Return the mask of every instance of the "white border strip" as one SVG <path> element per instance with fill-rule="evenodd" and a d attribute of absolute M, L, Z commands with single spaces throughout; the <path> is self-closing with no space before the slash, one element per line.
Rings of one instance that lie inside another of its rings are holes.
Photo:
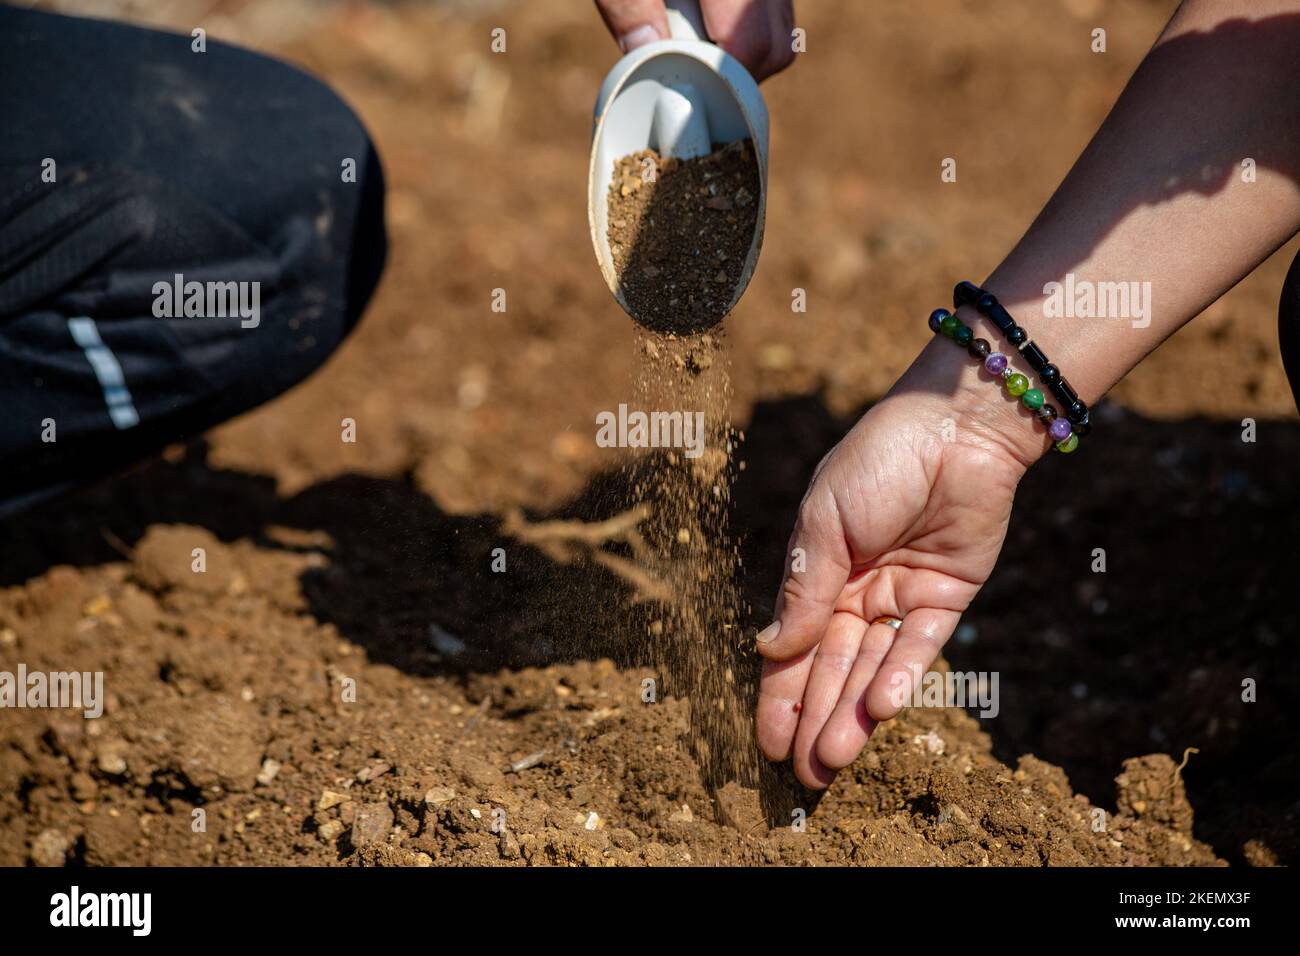
<path fill-rule="evenodd" d="M 102 341 L 96 323 L 90 317 L 74 317 L 67 320 L 69 331 L 73 339 L 82 349 L 103 391 L 109 415 L 115 427 L 120 430 L 130 429 L 139 423 L 139 416 L 125 382 L 123 371 L 115 355 Z"/>

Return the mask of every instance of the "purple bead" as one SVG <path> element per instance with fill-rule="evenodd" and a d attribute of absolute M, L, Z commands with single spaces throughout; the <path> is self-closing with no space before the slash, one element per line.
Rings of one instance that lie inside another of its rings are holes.
<path fill-rule="evenodd" d="M 1064 441 L 1069 437 L 1072 431 L 1072 427 L 1069 421 L 1062 416 L 1052 421 L 1048 429 L 1050 437 L 1055 441 Z"/>
<path fill-rule="evenodd" d="M 999 352 L 993 352 L 986 357 L 984 364 L 985 369 L 990 375 L 1000 376 L 1006 369 L 1008 364 L 1008 360 L 1006 356 Z"/>

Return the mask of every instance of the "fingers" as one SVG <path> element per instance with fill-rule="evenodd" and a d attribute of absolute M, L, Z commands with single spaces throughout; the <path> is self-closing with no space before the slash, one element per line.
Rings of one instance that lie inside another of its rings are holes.
<path fill-rule="evenodd" d="M 794 56 L 792 45 L 793 12 L 791 0 L 701 0 L 701 10 L 705 26 L 712 40 L 740 61 L 759 82 L 788 66 Z"/>
<path fill-rule="evenodd" d="M 624 53 L 658 40 L 668 38 L 669 32 L 665 10 L 664 0 L 596 0 L 597 7 L 610 32 Z"/>
<path fill-rule="evenodd" d="M 888 623 L 877 623 L 866 626 L 866 630 L 858 650 L 858 654 L 838 701 L 817 739 L 817 757 L 821 764 L 831 770 L 844 769 L 856 759 L 879 723 L 868 714 L 865 703 L 865 692 L 893 644 L 897 633 Z"/>
<path fill-rule="evenodd" d="M 793 27 L 792 0 L 701 0 L 701 12 L 706 30 L 712 40 L 737 59 L 760 81 L 788 66 L 794 57 L 791 34 Z M 624 53 L 669 36 L 664 0 L 596 0 L 597 7 L 610 32 Z"/>
<path fill-rule="evenodd" d="M 760 749 L 769 760 L 783 761 L 789 757 L 800 716 L 805 688 L 814 658 L 814 649 L 786 661 L 765 661 L 761 678 L 756 720 L 756 731 Z"/>
<path fill-rule="evenodd" d="M 958 611 L 930 608 L 919 608 L 905 615 L 895 640 L 865 694 L 866 711 L 873 720 L 882 721 L 893 719 L 911 699 L 912 692 L 953 632 L 960 618 Z"/>
<path fill-rule="evenodd" d="M 772 660 L 789 659 L 816 645 L 822 638 L 851 571 L 851 560 L 840 522 L 838 508 L 834 498 L 820 481 L 816 480 L 800 508 L 800 514 L 789 543 L 786 566 L 776 608 L 774 622 L 756 636 L 760 654 Z"/>
<path fill-rule="evenodd" d="M 824 789 L 832 782 L 837 768 L 829 768 L 818 758 L 818 741 L 828 720 L 844 693 L 846 682 L 855 666 L 868 625 L 860 616 L 841 611 L 833 616 L 824 638 L 817 648 L 803 696 L 803 704 L 792 750 L 793 766 L 798 778 L 810 789 Z"/>

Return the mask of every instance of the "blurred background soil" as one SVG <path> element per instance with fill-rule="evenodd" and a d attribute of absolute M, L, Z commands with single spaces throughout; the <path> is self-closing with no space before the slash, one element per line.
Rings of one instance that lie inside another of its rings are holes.
<path fill-rule="evenodd" d="M 643 680 L 673 690 L 649 662 L 623 581 L 580 550 L 564 555 L 516 542 L 521 521 L 610 517 L 627 498 L 619 453 L 594 445 L 594 414 L 629 399 L 637 333 L 606 291 L 589 246 L 585 209 L 590 108 L 616 52 L 587 0 L 362 3 L 283 1 L 53 3 L 53 7 L 234 41 L 289 59 L 329 81 L 366 121 L 386 167 L 391 255 L 383 284 L 356 334 L 320 373 L 281 399 L 131 472 L 0 528 L 0 669 L 104 670 L 109 710 L 98 722 L 57 710 L 0 713 L 0 864 L 305 864 L 622 863 L 1143 864 L 1296 862 L 1297 791 L 1294 543 L 1300 535 L 1300 427 L 1277 353 L 1276 304 L 1294 241 L 1164 346 L 1112 393 L 1103 436 L 1066 461 L 1048 459 L 1024 480 L 1004 557 L 945 654 L 952 668 L 1000 672 L 1001 713 L 984 721 L 957 710 L 912 710 L 879 731 L 863 756 L 819 801 L 773 770 L 763 792 L 708 783 L 679 742 L 689 719 L 679 694 L 643 703 Z M 924 319 L 959 277 L 984 277 L 1020 235 L 1094 130 L 1175 5 L 1172 0 L 999 2 L 796 0 L 809 51 L 763 88 L 773 117 L 766 241 L 753 284 L 726 325 L 736 425 L 746 433 L 734 508 L 754 625 L 766 622 L 792 514 L 816 461 L 898 376 L 929 335 Z M 189 573 L 192 548 L 207 548 L 207 575 Z M 939 162 L 957 156 L 959 182 L 941 183 Z M 509 572 L 490 573 L 494 547 L 508 549 Z M 1094 26 L 1107 28 L 1108 53 L 1089 50 Z M 1258 442 L 1242 443 L 1242 418 L 1258 419 Z M 507 29 L 507 53 L 489 52 L 494 27 Z M 807 314 L 791 313 L 792 289 L 807 289 Z M 357 443 L 340 442 L 341 419 L 357 421 Z M 1106 549 L 1107 573 L 1092 573 L 1093 548 Z M 495 288 L 509 296 L 505 313 L 490 310 Z M 1242 702 L 1244 680 L 1257 681 L 1257 702 Z"/>

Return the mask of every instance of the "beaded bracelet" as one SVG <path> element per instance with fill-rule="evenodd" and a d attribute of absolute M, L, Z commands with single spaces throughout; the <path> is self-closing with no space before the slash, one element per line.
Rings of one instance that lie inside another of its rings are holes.
<path fill-rule="evenodd" d="M 990 321 L 1012 346 L 1018 348 L 1028 363 L 1062 406 L 1072 432 L 1081 438 L 1086 436 L 1091 432 L 1090 411 L 1058 369 L 1032 340 L 1026 343 L 1027 335 L 994 296 L 969 281 L 961 281 L 954 288 L 953 299 L 955 308 L 970 304 Z"/>
<path fill-rule="evenodd" d="M 1016 398 L 1046 426 L 1057 451 L 1068 454 L 1078 448 L 1079 436 L 1074 433 L 1069 421 L 1059 417 L 1056 408 L 1047 402 L 1041 390 L 1031 387 L 1027 377 L 1013 370 L 1004 354 L 992 351 L 989 341 L 974 337 L 973 330 L 946 309 L 939 308 L 930 315 L 929 324 L 932 331 L 952 339 L 957 345 L 965 347 L 971 357 L 981 360 L 987 373 L 1002 378 L 1008 394 Z"/>

